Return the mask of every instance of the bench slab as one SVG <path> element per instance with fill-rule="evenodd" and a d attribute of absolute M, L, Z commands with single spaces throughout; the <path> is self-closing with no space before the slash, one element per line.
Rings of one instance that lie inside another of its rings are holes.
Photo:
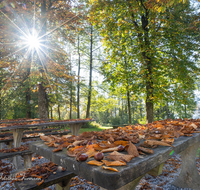
<path fill-rule="evenodd" d="M 191 146 L 196 143 L 200 141 L 200 134 L 196 133 L 191 137 L 186 137 L 182 136 L 175 140 L 173 146 L 175 147 L 167 147 L 159 146 L 154 149 L 154 154 L 142 156 L 143 157 L 136 157 L 131 160 L 126 166 L 122 166 L 118 168 L 119 172 L 113 172 L 104 170 L 100 167 L 88 165 L 86 162 L 78 162 L 73 158 L 67 156 L 67 151 L 64 147 L 63 151 L 54 153 L 52 151 L 54 148 L 46 146 L 42 141 L 34 142 L 31 144 L 29 144 L 29 149 L 46 158 L 57 164 L 67 168 L 67 170 L 71 171 L 77 175 L 102 187 L 110 190 L 114 190 L 118 189 L 122 187 L 143 175 L 147 173 L 151 170 L 160 165 L 170 158 L 171 158 L 171 154 L 172 150 L 177 154 L 183 151 Z M 94 158 L 90 158 L 88 161 L 92 160 Z"/>
<path fill-rule="evenodd" d="M 17 189 L 18 190 L 39 190 L 50 186 L 54 184 L 59 183 L 66 180 L 70 179 L 76 175 L 66 170 L 64 171 L 62 171 L 62 167 L 59 166 L 56 172 L 56 174 L 52 174 L 46 179 L 44 181 L 39 187 L 37 184 L 37 182 L 40 182 L 40 180 L 26 180 L 22 181 L 14 182 L 14 184 Z"/>

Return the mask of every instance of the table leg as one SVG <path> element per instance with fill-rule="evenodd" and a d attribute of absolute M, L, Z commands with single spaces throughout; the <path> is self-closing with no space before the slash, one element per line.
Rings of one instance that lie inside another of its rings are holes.
<path fill-rule="evenodd" d="M 143 175 L 139 177 L 125 185 L 115 190 L 134 190 L 138 184 L 141 179 L 146 175 L 144 173 Z M 104 188 L 100 187 L 100 190 L 107 190 Z"/>
<path fill-rule="evenodd" d="M 16 129 L 12 130 L 13 133 L 14 147 L 20 147 L 21 145 L 22 138 L 23 134 L 23 129 Z M 16 169 L 22 169 L 21 158 L 20 156 L 15 156 L 13 159 L 13 163 Z"/>
<path fill-rule="evenodd" d="M 69 180 L 69 178 L 65 178 L 67 179 L 61 182 L 56 184 L 56 190 L 69 190 L 70 188 L 71 177 Z"/>
<path fill-rule="evenodd" d="M 195 190 L 199 190 L 200 184 L 200 176 L 197 169 L 196 165 L 195 156 L 196 158 L 197 149 L 199 148 L 200 142 L 197 143 L 189 147 L 182 152 L 180 153 L 182 160 L 181 170 L 180 174 L 177 179 L 176 178 L 172 184 L 178 187 L 183 188 L 191 188 Z"/>
<path fill-rule="evenodd" d="M 5 143 L 0 143 L 0 150 L 1 150 L 5 147 Z"/>
<path fill-rule="evenodd" d="M 69 124 L 70 129 L 72 134 L 73 135 L 77 136 L 79 133 L 79 131 L 83 124 L 81 123 L 77 123 L 73 124 Z"/>
<path fill-rule="evenodd" d="M 153 169 L 148 172 L 147 173 L 155 177 L 161 174 L 162 174 L 162 170 L 163 170 L 164 163 L 163 163 L 159 165 Z"/>
<path fill-rule="evenodd" d="M 13 148 L 13 142 L 11 141 L 7 143 L 6 144 L 8 149 L 9 149 Z"/>
<path fill-rule="evenodd" d="M 24 160 L 24 168 L 26 169 L 31 168 L 32 162 L 32 154 L 26 154 L 28 155 L 24 155 L 22 156 Z"/>

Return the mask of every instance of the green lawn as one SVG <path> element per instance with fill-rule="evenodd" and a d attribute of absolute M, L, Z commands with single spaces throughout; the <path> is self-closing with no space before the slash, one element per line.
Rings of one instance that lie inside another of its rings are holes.
<path fill-rule="evenodd" d="M 112 127 L 112 126 L 108 124 L 106 125 L 92 126 L 93 127 L 85 128 L 81 128 L 79 132 L 79 134 L 83 133 L 84 132 L 99 131 L 101 131 L 107 129 L 111 129 Z M 65 129 L 69 129 L 71 128 L 67 128 Z"/>
<path fill-rule="evenodd" d="M 113 127 L 110 125 L 103 125 L 103 126 L 88 128 L 81 128 L 79 134 L 81 134 L 81 133 L 89 131 L 89 132 L 92 131 L 101 131 L 106 129 L 110 129 Z"/>

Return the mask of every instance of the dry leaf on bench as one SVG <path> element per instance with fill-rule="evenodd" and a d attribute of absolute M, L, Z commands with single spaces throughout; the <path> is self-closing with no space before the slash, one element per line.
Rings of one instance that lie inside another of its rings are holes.
<path fill-rule="evenodd" d="M 103 165 L 103 163 L 99 161 L 94 160 L 90 160 L 92 161 L 87 162 L 87 164 L 99 166 Z"/>
<path fill-rule="evenodd" d="M 47 136 L 40 136 L 40 138 L 44 141 L 51 141 L 53 139 L 51 137 Z"/>
<path fill-rule="evenodd" d="M 109 152 L 118 151 L 118 147 L 112 147 L 114 148 L 109 148 L 101 150 L 101 152 L 106 153 L 104 152 Z"/>
<path fill-rule="evenodd" d="M 126 162 L 122 161 L 112 161 L 104 160 L 100 160 L 107 166 L 125 166 L 126 164 Z"/>
<path fill-rule="evenodd" d="M 145 143 L 143 144 L 146 144 L 152 146 L 156 145 L 165 146 L 173 146 L 169 144 L 161 141 L 151 140 L 147 140 L 143 142 Z"/>
<path fill-rule="evenodd" d="M 111 170 L 111 171 L 120 172 L 115 168 L 109 167 L 103 166 L 102 165 L 102 169 Z"/>
<path fill-rule="evenodd" d="M 153 154 L 155 152 L 153 150 L 139 146 L 137 149 L 141 151 L 149 154 Z"/>
<path fill-rule="evenodd" d="M 134 144 L 129 141 L 129 146 L 127 150 L 128 154 L 134 156 L 134 157 L 138 157 L 139 155 L 137 148 Z"/>
<path fill-rule="evenodd" d="M 120 153 L 116 151 L 113 152 L 108 155 L 110 156 L 105 157 L 111 160 L 120 161 L 130 162 L 132 159 L 133 158 L 135 157 L 132 155 L 128 155 Z"/>

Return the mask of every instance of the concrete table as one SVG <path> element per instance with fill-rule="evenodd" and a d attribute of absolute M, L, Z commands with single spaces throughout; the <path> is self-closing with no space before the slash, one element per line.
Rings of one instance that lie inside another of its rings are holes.
<path fill-rule="evenodd" d="M 120 172 L 116 172 L 104 170 L 101 167 L 89 165 L 85 162 L 78 162 L 73 158 L 67 156 L 67 152 L 66 148 L 59 152 L 51 152 L 54 148 L 46 146 L 43 141 L 40 141 L 29 144 L 29 149 L 34 152 L 65 168 L 69 171 L 94 183 L 98 185 L 103 189 L 114 190 L 134 190 L 140 180 L 146 173 L 159 175 L 161 172 L 165 161 L 171 157 L 171 152 L 175 151 L 176 154 L 181 153 L 182 161 L 182 169 L 180 174 L 178 178 L 174 180 L 174 185 L 183 188 L 191 188 L 195 190 L 199 190 L 200 184 L 200 177 L 196 168 L 195 155 L 200 143 L 200 133 L 196 133 L 191 137 L 180 137 L 174 141 L 173 147 L 167 147 L 159 146 L 154 149 L 154 154 L 142 156 L 134 158 L 125 166 L 116 167 Z M 88 162 L 94 158 L 91 158 L 87 160 Z"/>
<path fill-rule="evenodd" d="M 67 123 L 70 127 L 71 131 L 73 135 L 78 135 L 80 129 L 82 125 L 86 123 L 94 120 L 90 119 L 92 120 L 82 120 L 68 121 L 50 122 L 40 123 L 36 123 L 25 125 L 17 125 L 5 127 L 1 127 L 0 125 L 0 131 L 4 130 L 8 130 L 12 131 L 13 135 L 14 148 L 15 147 L 20 147 L 23 135 L 23 131 L 26 129 L 31 128 L 35 128 L 43 126 L 50 126 L 63 125 L 67 125 Z M 16 156 L 15 158 L 14 156 L 13 162 L 16 168 L 17 169 L 21 169 L 22 167 L 20 156 Z"/>

